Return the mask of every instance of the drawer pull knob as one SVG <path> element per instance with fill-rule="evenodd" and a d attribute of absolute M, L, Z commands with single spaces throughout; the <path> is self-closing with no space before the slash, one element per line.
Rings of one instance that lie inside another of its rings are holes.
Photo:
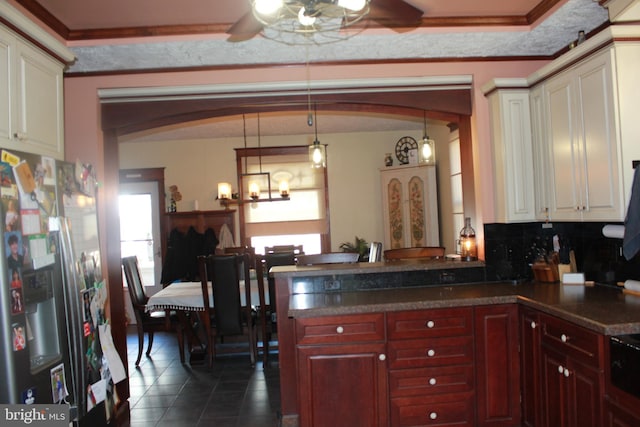
<path fill-rule="evenodd" d="M 567 377 L 568 378 L 570 374 L 570 371 L 569 370 L 565 368 L 563 373 L 565 377 Z"/>
<path fill-rule="evenodd" d="M 435 322 L 431 320 L 430 320 L 428 321 L 427 321 L 425 325 L 426 325 L 427 328 L 433 328 L 435 326 Z"/>
<path fill-rule="evenodd" d="M 437 414 L 436 412 L 432 412 L 429 414 L 429 418 L 432 420 L 436 420 L 437 418 Z"/>
<path fill-rule="evenodd" d="M 537 326 L 536 322 L 534 321 L 532 321 L 530 325 L 532 329 L 535 329 Z"/>
<path fill-rule="evenodd" d="M 558 372 L 561 374 L 563 374 L 565 369 L 563 366 L 559 365 L 558 368 Z"/>
<path fill-rule="evenodd" d="M 380 354 L 378 357 L 380 361 L 385 361 L 386 359 L 386 355 L 384 354 Z"/>
<path fill-rule="evenodd" d="M 344 332 L 344 328 L 342 326 L 338 326 L 336 329 L 336 331 L 338 334 L 342 334 Z"/>
<path fill-rule="evenodd" d="M 431 357 L 435 356 L 435 350 L 431 349 L 430 348 L 427 352 L 427 354 L 430 358 Z"/>
<path fill-rule="evenodd" d="M 429 384 L 432 385 L 436 385 L 437 381 L 436 378 L 430 378 L 429 380 Z"/>
<path fill-rule="evenodd" d="M 569 340 L 569 337 L 567 335 L 563 334 L 561 336 L 561 340 L 564 344 L 565 343 Z"/>

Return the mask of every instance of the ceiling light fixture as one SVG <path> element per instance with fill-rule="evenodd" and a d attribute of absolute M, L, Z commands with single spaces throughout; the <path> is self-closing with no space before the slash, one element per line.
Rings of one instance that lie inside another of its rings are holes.
<path fill-rule="evenodd" d="M 279 181 L 279 188 L 280 198 L 276 198 L 272 197 L 271 182 L 271 176 L 270 172 L 263 172 L 262 167 L 260 128 L 260 116 L 258 112 L 257 118 L 258 150 L 259 172 L 248 173 L 247 160 L 248 155 L 244 157 L 244 171 L 238 175 L 240 189 L 238 193 L 233 193 L 231 184 L 224 182 L 218 183 L 218 200 L 227 210 L 230 204 L 236 204 L 281 201 L 289 200 L 289 183 L 285 180 Z M 243 113 L 243 126 L 244 148 L 247 149 L 246 126 L 246 119 Z M 261 183 L 266 182 L 267 188 L 267 198 L 261 198 Z M 246 192 L 250 199 L 244 199 L 245 189 L 245 182 L 247 182 Z"/>
<path fill-rule="evenodd" d="M 317 107 L 318 106 L 314 105 L 314 118 L 313 122 L 315 126 L 315 138 L 313 142 L 309 147 L 309 158 L 311 162 L 311 166 L 314 168 L 319 168 L 326 167 L 326 146 L 321 144 L 318 139 L 317 130 Z"/>
<path fill-rule="evenodd" d="M 369 13 L 369 0 L 250 0 L 252 12 L 255 18 L 264 26 L 263 35 L 267 38 L 288 44 L 323 44 L 343 40 L 350 37 L 360 31 L 345 32 L 341 30 L 363 20 Z"/>
<path fill-rule="evenodd" d="M 423 137 L 419 144 L 419 159 L 421 163 L 428 164 L 435 164 L 435 141 L 429 138 L 427 134 L 427 130 L 426 111 L 423 110 L 423 118 L 424 128 Z"/>

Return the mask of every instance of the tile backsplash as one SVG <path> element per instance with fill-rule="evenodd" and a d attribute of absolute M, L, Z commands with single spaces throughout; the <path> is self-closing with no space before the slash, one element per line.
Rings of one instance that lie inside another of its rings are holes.
<path fill-rule="evenodd" d="M 622 240 L 603 237 L 602 228 L 609 223 L 583 222 L 558 222 L 546 224 L 536 222 L 532 223 L 502 224 L 498 223 L 484 224 L 485 242 L 485 259 L 487 280 L 512 280 L 516 281 L 532 279 L 531 265 L 537 257 L 553 251 L 553 237 L 557 235 L 564 248 L 574 250 L 576 259 L 577 271 L 585 273 L 585 278 L 600 283 L 613 283 L 630 279 L 640 280 L 640 255 L 628 261 L 621 255 Z"/>

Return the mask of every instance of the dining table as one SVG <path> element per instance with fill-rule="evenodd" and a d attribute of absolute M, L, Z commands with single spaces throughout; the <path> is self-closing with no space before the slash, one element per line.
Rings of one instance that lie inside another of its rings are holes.
<path fill-rule="evenodd" d="M 204 356 L 204 339 L 198 335 L 198 331 L 194 326 L 197 321 L 199 311 L 204 313 L 204 306 L 201 281 L 196 282 L 174 282 L 149 297 L 146 306 L 147 312 L 167 310 L 175 311 L 180 321 L 182 328 L 178 333 L 185 333 L 189 350 L 191 363 Z M 260 302 L 260 287 L 256 277 L 253 274 L 249 281 L 251 289 L 250 304 L 254 306 Z M 243 306 L 247 305 L 245 289 L 246 280 L 240 280 L 240 299 Z M 211 286 L 209 286 L 209 300 L 212 307 L 215 303 Z M 184 348 L 179 348 L 180 362 L 185 363 Z M 264 297 L 268 302 L 268 294 Z"/>

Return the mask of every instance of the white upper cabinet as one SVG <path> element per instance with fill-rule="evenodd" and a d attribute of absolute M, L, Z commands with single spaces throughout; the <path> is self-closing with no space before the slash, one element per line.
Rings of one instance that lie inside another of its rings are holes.
<path fill-rule="evenodd" d="M 546 136 L 541 143 L 546 143 L 549 157 L 548 168 L 548 198 L 550 219 L 558 220 L 616 220 L 623 219 L 624 198 L 620 186 L 619 152 L 615 124 L 615 109 L 613 93 L 614 84 L 611 71 L 611 50 L 607 49 L 544 83 L 544 104 L 547 127 Z"/>
<path fill-rule="evenodd" d="M 0 92 L 4 101 L 0 107 L 0 145 L 5 148 L 46 155 L 58 159 L 64 159 L 63 99 L 63 65 L 4 27 L 0 27 L 0 64 L 3 68 L 0 72 Z"/>
<path fill-rule="evenodd" d="M 510 86 L 522 86 L 525 79 L 502 79 L 494 81 L 494 85 L 485 86 L 483 89 L 489 101 L 491 117 L 492 152 L 494 161 L 493 175 L 495 194 L 495 208 L 496 222 L 506 222 L 531 221 L 535 219 L 534 191 L 532 153 L 531 120 L 529 93 L 529 89 L 515 88 Z"/>
<path fill-rule="evenodd" d="M 640 121 L 637 114 L 640 89 L 637 78 L 640 67 L 640 26 L 619 26 L 608 28 L 525 79 L 495 79 L 483 87 L 491 110 L 494 169 L 494 187 L 496 194 L 496 220 L 507 222 L 526 220 L 593 221 L 624 221 L 633 180 L 632 160 L 640 160 Z M 528 90 L 530 122 L 524 116 L 524 89 Z M 530 128 L 529 135 L 524 130 L 528 124 Z"/>

